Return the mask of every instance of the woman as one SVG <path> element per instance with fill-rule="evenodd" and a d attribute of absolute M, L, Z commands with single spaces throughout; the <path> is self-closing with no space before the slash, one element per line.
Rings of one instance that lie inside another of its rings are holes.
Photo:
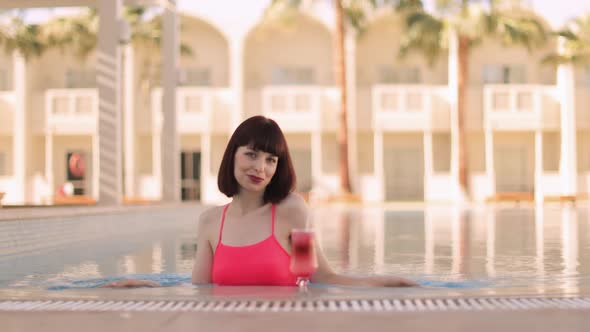
<path fill-rule="evenodd" d="M 294 192 L 296 179 L 286 140 L 281 130 L 275 121 L 262 116 L 254 116 L 244 121 L 234 132 L 226 148 L 219 172 L 218 185 L 221 192 L 233 199 L 229 204 L 208 209 L 201 214 L 198 224 L 196 253 L 192 275 L 192 284 L 243 285 L 295 285 L 296 277 L 289 271 L 290 253 L 290 230 L 305 228 L 309 212 L 304 200 Z M 365 277 L 353 277 L 335 273 L 329 265 L 322 251 L 316 242 L 318 267 L 310 279 L 314 283 L 346 285 L 379 286 L 417 286 L 416 282 L 396 277 L 377 276 Z M 158 286 L 156 282 L 141 280 L 122 280 L 105 285 L 112 287 Z"/>

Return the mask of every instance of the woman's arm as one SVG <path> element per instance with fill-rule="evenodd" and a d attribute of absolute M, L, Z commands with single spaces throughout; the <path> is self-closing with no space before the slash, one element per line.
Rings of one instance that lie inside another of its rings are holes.
<path fill-rule="evenodd" d="M 311 278 L 312 282 L 317 283 L 341 285 L 373 286 L 380 287 L 402 287 L 419 286 L 417 283 L 410 280 L 392 276 L 379 276 L 357 277 L 349 276 L 336 273 L 330 266 L 316 238 L 314 241 L 315 250 L 318 264 L 318 268 Z M 289 223 L 292 228 L 305 228 L 310 211 L 303 199 L 297 195 L 291 195 L 289 200 L 285 208 L 286 211 L 285 216 L 289 219 Z"/>
<path fill-rule="evenodd" d="M 199 223 L 197 229 L 197 235 L 196 250 L 191 280 L 193 284 L 206 284 L 211 282 L 211 272 L 213 257 L 213 252 L 212 247 L 207 235 L 208 234 L 207 230 L 209 225 L 208 218 L 209 213 L 204 212 L 199 219 Z"/>
<path fill-rule="evenodd" d="M 407 287 L 420 286 L 415 282 L 410 280 L 392 276 L 378 276 L 356 277 L 339 274 L 334 271 L 330 266 L 316 239 L 315 243 L 316 253 L 318 264 L 318 268 L 312 276 L 311 281 L 315 283 L 354 286 L 387 287 Z"/>

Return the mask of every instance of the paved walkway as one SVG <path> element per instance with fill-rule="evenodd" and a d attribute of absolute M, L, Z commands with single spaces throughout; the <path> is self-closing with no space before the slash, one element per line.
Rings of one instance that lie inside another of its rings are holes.
<path fill-rule="evenodd" d="M 47 332 L 78 331 L 92 332 L 139 331 L 145 332 L 156 331 L 237 331 L 244 332 L 279 331 L 283 332 L 334 331 L 344 332 L 349 331 L 428 331 L 445 332 L 468 331 L 484 332 L 507 331 L 563 332 L 576 331 L 587 331 L 590 322 L 588 310 L 569 310 L 543 309 L 542 310 L 520 311 L 450 312 L 439 312 L 417 313 L 412 312 L 394 313 L 363 312 L 347 313 L 315 312 L 264 313 L 154 312 L 0 312 L 0 320 L 3 332 L 43 331 Z"/>

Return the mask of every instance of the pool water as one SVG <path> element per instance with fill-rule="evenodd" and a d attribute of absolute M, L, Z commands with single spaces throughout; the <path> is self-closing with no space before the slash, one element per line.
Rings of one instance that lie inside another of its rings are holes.
<path fill-rule="evenodd" d="M 581 295 L 590 293 L 590 231 L 587 206 L 546 206 L 541 209 L 530 207 L 502 207 L 480 206 L 466 209 L 448 206 L 408 206 L 393 207 L 361 207 L 327 206 L 313 208 L 313 218 L 318 238 L 329 261 L 337 271 L 353 275 L 388 274 L 414 279 L 425 287 L 452 290 L 467 290 L 472 293 L 558 294 Z M 108 281 L 124 278 L 140 278 L 154 280 L 172 288 L 190 288 L 190 275 L 195 248 L 195 224 L 202 207 L 184 204 L 174 208 L 148 208 L 130 213 L 0 222 L 0 291 L 15 290 L 44 290 L 51 291 L 93 289 Z"/>

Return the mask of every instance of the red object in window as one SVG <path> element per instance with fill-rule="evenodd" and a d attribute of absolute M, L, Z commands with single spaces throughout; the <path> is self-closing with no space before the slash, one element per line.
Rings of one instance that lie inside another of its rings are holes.
<path fill-rule="evenodd" d="M 70 156 L 68 164 L 70 173 L 75 176 L 78 177 L 83 177 L 85 172 L 85 164 L 84 159 L 80 154 L 76 153 L 72 153 Z"/>

